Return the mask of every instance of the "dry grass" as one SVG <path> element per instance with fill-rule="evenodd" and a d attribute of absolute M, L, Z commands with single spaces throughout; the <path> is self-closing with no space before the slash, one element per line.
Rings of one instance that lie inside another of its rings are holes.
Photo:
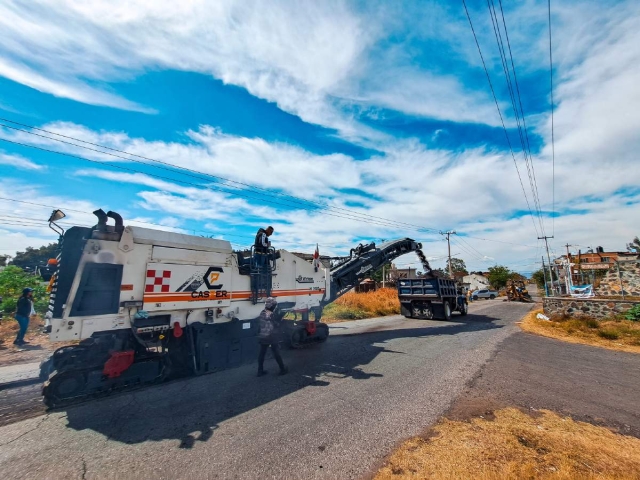
<path fill-rule="evenodd" d="M 619 319 L 599 320 L 585 316 L 577 318 L 561 317 L 552 317 L 551 321 L 538 320 L 535 316 L 543 310 L 535 310 L 526 315 L 520 324 L 522 329 L 529 332 L 574 343 L 584 344 L 633 353 L 640 353 L 640 322 Z"/>
<path fill-rule="evenodd" d="M 328 323 L 398 314 L 400 313 L 400 304 L 398 298 L 398 294 L 396 289 L 384 288 L 372 292 L 360 293 L 349 292 L 323 310 L 323 320 Z"/>
<path fill-rule="evenodd" d="M 516 409 L 508 408 L 495 412 L 495 420 L 477 418 L 468 422 L 443 420 L 435 427 L 431 438 L 414 438 L 407 441 L 394 453 L 376 475 L 375 479 L 540 479 L 640 479 L 640 439 L 616 434 L 605 428 L 561 417 L 554 413 L 544 410 L 534 418 Z"/>

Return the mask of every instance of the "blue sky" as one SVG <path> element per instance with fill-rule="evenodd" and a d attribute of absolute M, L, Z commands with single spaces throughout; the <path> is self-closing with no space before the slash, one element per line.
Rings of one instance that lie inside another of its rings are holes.
<path fill-rule="evenodd" d="M 31 1 L 7 1 L 0 6 L 0 26 L 6 33 L 0 41 L 0 117 L 139 156 L 119 158 L 55 141 L 50 134 L 2 122 L 49 138 L 0 126 L 0 222 L 1 254 L 56 240 L 43 223 L 53 205 L 68 212 L 67 224 L 92 224 L 92 209 L 118 210 L 129 223 L 226 238 L 238 247 L 249 245 L 258 226 L 275 225 L 274 243 L 290 250 L 311 251 L 318 242 L 322 253 L 341 254 L 359 242 L 409 236 L 422 241 L 435 266 L 442 266 L 447 247 L 438 230 L 456 229 L 452 251 L 476 271 L 499 262 L 522 272 L 533 271 L 542 252 L 538 235 L 553 235 L 552 251 L 562 255 L 565 243 L 619 250 L 636 234 L 640 211 L 638 151 L 640 144 L 640 32 L 640 7 L 634 2 L 552 2 L 555 117 L 555 166 L 551 154 L 548 40 L 546 1 L 505 1 L 503 6 L 527 128 L 533 171 L 524 161 L 514 114 L 486 2 L 466 1 L 513 148 L 518 175 L 462 2 L 272 2 L 195 1 L 179 6 L 173 2 Z M 412 265 L 417 259 L 406 257 L 397 264 Z"/>

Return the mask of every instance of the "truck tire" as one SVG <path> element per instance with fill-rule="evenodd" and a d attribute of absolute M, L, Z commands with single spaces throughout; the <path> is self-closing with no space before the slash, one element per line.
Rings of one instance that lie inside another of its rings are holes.
<path fill-rule="evenodd" d="M 478 301 L 478 297 L 477 296 L 473 296 L 472 299 L 474 301 Z"/>
<path fill-rule="evenodd" d="M 495 299 L 495 295 L 491 294 L 489 298 L 492 300 Z"/>
<path fill-rule="evenodd" d="M 449 321 L 451 321 L 451 306 L 449 302 L 450 301 L 445 301 L 443 305 L 444 313 L 444 320 Z"/>

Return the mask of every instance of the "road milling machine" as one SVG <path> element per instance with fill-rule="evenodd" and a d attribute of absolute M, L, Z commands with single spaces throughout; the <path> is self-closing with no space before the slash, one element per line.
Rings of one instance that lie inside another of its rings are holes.
<path fill-rule="evenodd" d="M 273 295 L 278 301 L 281 314 L 290 312 L 296 319 L 283 321 L 283 340 L 293 348 L 324 342 L 329 334 L 328 326 L 321 322 L 323 308 L 341 296 L 379 267 L 404 254 L 416 251 L 427 272 L 431 271 L 418 242 L 406 238 L 379 244 L 360 245 L 328 269 L 283 250 L 270 250 L 266 259 L 258 260 L 253 251 L 247 256 L 233 251 L 228 241 L 125 225 L 117 213 L 97 210 L 98 224 L 92 228 L 72 227 L 61 236 L 57 268 L 51 283 L 50 303 L 47 318 L 51 326 L 51 341 L 80 342 L 56 350 L 41 366 L 45 405 L 54 407 L 110 392 L 184 376 L 206 374 L 252 361 L 257 358 L 259 322 L 258 318 L 266 298 Z"/>

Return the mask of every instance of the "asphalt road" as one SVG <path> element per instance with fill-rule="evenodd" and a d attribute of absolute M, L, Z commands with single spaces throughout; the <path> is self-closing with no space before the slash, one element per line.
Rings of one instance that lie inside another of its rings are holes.
<path fill-rule="evenodd" d="M 0 468 L 3 478 L 169 478 L 358 478 L 374 470 L 400 440 L 420 433 L 439 418 L 493 354 L 498 344 L 519 329 L 514 325 L 532 306 L 495 300 L 472 303 L 468 317 L 455 317 L 453 322 L 407 320 L 396 316 L 334 325 L 328 342 L 317 348 L 285 352 L 284 358 L 290 369 L 289 375 L 256 378 L 254 365 L 131 392 L 43 415 L 33 409 L 38 387 L 22 387 L 23 393 L 13 397 L 12 422 L 21 416 L 15 411 L 25 404 L 24 416 L 38 415 L 0 427 Z M 270 359 L 270 370 L 275 373 L 276 367 Z M 0 396 L 18 392 L 4 391 Z"/>
<path fill-rule="evenodd" d="M 640 355 L 577 344 L 568 343 L 523 332 L 517 332 L 502 343 L 492 359 L 482 369 L 464 394 L 457 400 L 448 416 L 460 419 L 483 414 L 505 406 L 516 406 L 528 410 L 548 409 L 583 421 L 606 426 L 622 434 L 640 437 Z"/>

